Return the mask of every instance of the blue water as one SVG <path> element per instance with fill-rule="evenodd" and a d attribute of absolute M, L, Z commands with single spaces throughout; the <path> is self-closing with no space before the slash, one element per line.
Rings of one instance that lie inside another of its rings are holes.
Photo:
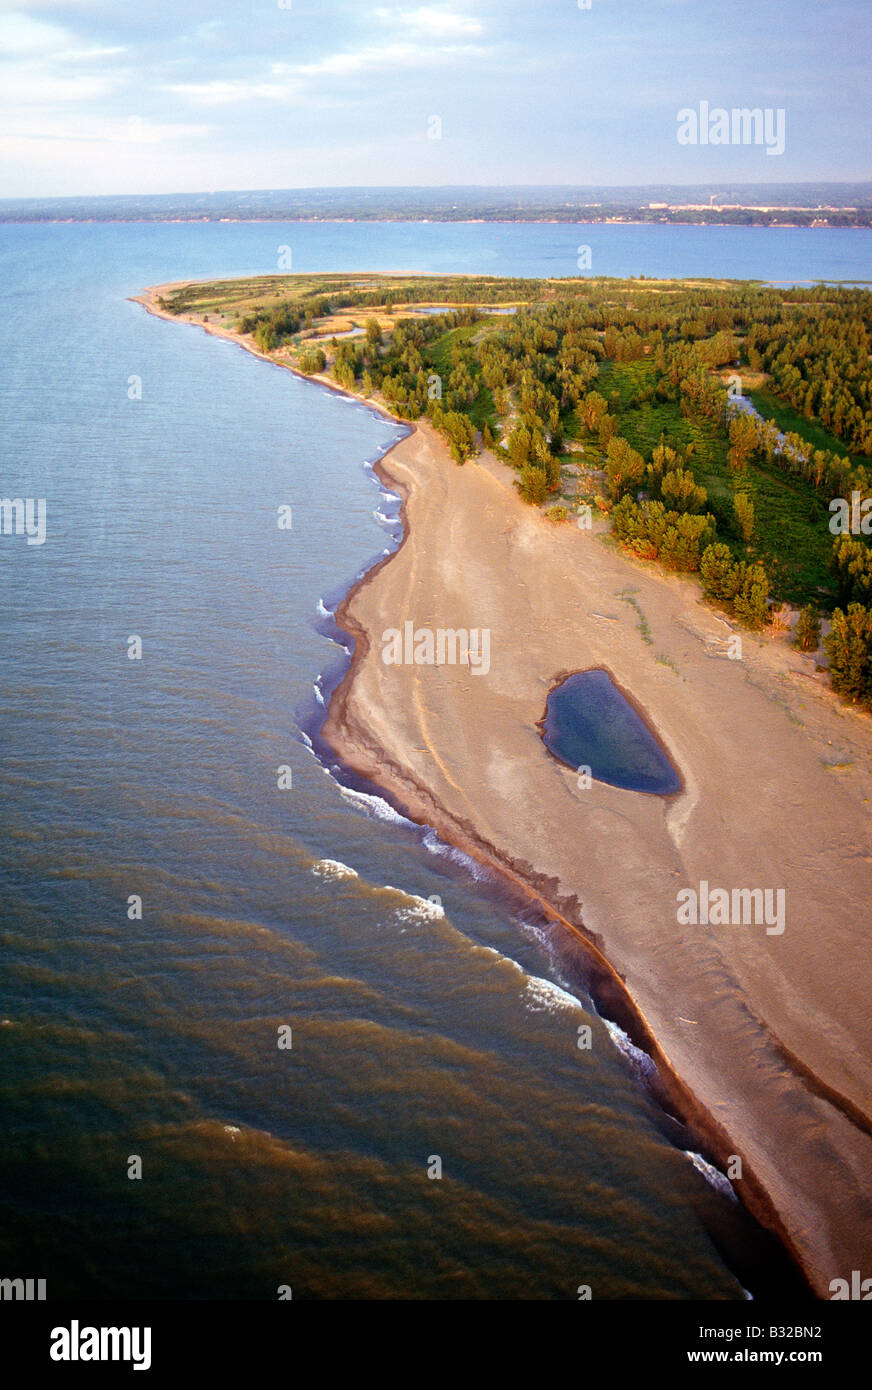
<path fill-rule="evenodd" d="M 743 1285 L 784 1288 L 785 1271 L 731 1197 L 704 1180 L 685 1152 L 692 1139 L 655 1104 L 644 1058 L 598 1017 L 587 990 L 587 962 L 562 935 L 375 797 L 364 795 L 309 747 L 326 687 L 346 661 L 327 614 L 352 580 L 397 540 L 392 508 L 365 467 L 396 439 L 397 428 L 370 412 L 194 329 L 152 318 L 126 298 L 152 282 L 273 269 L 277 243 L 293 243 L 295 269 L 402 268 L 547 274 L 572 273 L 572 228 L 365 226 L 136 225 L 0 227 L 1 495 L 47 499 L 47 542 L 0 537 L 0 876 L 3 970 L 0 986 L 0 1272 L 47 1279 L 49 1296 L 273 1299 L 283 1283 L 298 1297 L 570 1298 L 587 1282 L 596 1298 L 739 1298 Z M 592 228 L 605 269 L 764 274 L 789 263 L 823 275 L 857 274 L 867 234 L 730 232 Z M 293 531 L 278 530 L 277 507 L 293 506 Z M 592 1048 L 578 1049 L 581 1026 L 592 1027 Z M 130 638 L 142 639 L 142 659 L 128 659 Z M 277 1046 L 282 1027 L 292 1027 L 292 1049 Z M 278 768 L 288 766 L 293 785 L 279 789 Z"/>
<path fill-rule="evenodd" d="M 872 282 L 872 229 L 702 227 L 635 224 L 274 223 L 134 224 L 36 224 L 26 228 L 0 223 L 0 266 L 4 248 L 18 247 L 26 234 L 34 264 L 69 258 L 71 273 L 80 277 L 99 264 L 103 273 L 96 282 L 111 291 L 120 260 L 136 273 L 142 285 L 177 279 L 276 272 L 281 248 L 290 247 L 294 272 L 368 269 L 547 277 L 578 276 L 579 247 L 591 248 L 591 275 L 760 279 L 781 283 L 812 283 L 819 280 Z M 142 287 L 122 278 L 113 285 L 126 285 L 128 294 Z"/>
<path fill-rule="evenodd" d="M 625 789 L 659 795 L 671 795 L 681 789 L 680 776 L 653 733 L 636 709 L 603 670 L 591 670 L 570 675 L 548 695 L 543 732 L 545 744 L 555 757 L 574 768 L 587 768 L 592 778 Z"/>

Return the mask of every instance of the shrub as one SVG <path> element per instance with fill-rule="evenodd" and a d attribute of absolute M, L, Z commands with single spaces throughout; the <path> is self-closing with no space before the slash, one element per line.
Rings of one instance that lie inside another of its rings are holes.
<path fill-rule="evenodd" d="M 793 646 L 803 652 L 815 652 L 820 645 L 821 625 L 820 617 L 815 608 L 810 605 L 801 609 L 793 634 Z"/>
<path fill-rule="evenodd" d="M 768 600 L 770 584 L 765 568 L 760 563 L 749 563 L 743 560 L 735 561 L 728 546 L 720 543 L 711 545 L 705 550 L 700 563 L 700 570 L 705 594 L 727 605 L 740 620 L 749 627 L 761 627 L 768 617 Z"/>
<path fill-rule="evenodd" d="M 541 504 L 546 498 L 548 491 L 548 481 L 545 472 L 541 469 L 530 464 L 521 469 L 520 478 L 515 482 L 515 486 L 524 501 L 536 505 Z"/>
<path fill-rule="evenodd" d="M 310 347 L 305 349 L 298 357 L 297 365 L 299 370 L 307 375 L 323 371 L 326 365 L 326 358 L 324 353 L 320 348 Z"/>
<path fill-rule="evenodd" d="M 696 516 L 666 509 L 661 501 L 636 502 L 628 494 L 616 504 L 612 512 L 614 536 L 641 558 L 659 559 L 670 568 L 690 572 L 699 570 L 703 549 L 710 547 L 716 533 L 713 515 Z"/>

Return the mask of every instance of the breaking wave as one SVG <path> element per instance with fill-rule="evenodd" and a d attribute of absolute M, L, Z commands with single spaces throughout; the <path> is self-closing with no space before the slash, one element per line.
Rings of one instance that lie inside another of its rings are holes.
<path fill-rule="evenodd" d="M 359 877 L 357 871 L 340 861 L 323 857 L 312 866 L 312 873 L 319 877 L 326 879 L 346 879 Z"/>
<path fill-rule="evenodd" d="M 656 1066 L 652 1058 L 645 1052 L 634 1044 L 626 1033 L 618 1025 L 603 1017 L 602 1021 L 607 1029 L 615 1047 L 628 1062 L 633 1073 L 638 1079 L 647 1082 L 656 1075 Z"/>
<path fill-rule="evenodd" d="M 529 1012 L 540 1012 L 555 1013 L 567 1010 L 575 1011 L 580 1010 L 584 1011 L 584 1007 L 580 1000 L 567 990 L 551 981 L 541 977 L 527 976 L 525 992 L 525 1005 Z"/>
<path fill-rule="evenodd" d="M 443 920 L 446 914 L 440 900 L 426 899 L 414 894 L 408 893 L 391 885 L 385 885 L 385 891 L 399 894 L 407 901 L 404 905 L 396 909 L 396 916 L 399 921 L 409 923 Z"/>
<path fill-rule="evenodd" d="M 434 829 L 428 828 L 422 842 L 425 848 L 434 855 L 448 860 L 461 866 L 470 873 L 477 882 L 491 879 L 491 873 L 481 864 L 463 851 L 447 844 L 442 841 Z"/>
<path fill-rule="evenodd" d="M 737 1203 L 737 1196 L 728 1178 L 720 1170 L 710 1163 L 701 1155 L 695 1151 L 685 1150 L 685 1154 L 690 1160 L 695 1168 L 718 1193 L 729 1198 Z"/>
<path fill-rule="evenodd" d="M 337 782 L 340 793 L 344 800 L 357 807 L 373 818 L 400 825 L 412 826 L 414 823 L 396 811 L 382 797 L 343 786 Z"/>

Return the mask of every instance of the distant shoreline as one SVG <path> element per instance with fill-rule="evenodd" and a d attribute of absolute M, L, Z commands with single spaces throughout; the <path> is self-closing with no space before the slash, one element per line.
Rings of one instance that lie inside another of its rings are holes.
<path fill-rule="evenodd" d="M 125 217 L 18 217 L 0 215 L 0 225 L 38 226 L 43 225 L 131 225 L 148 226 L 171 225 L 404 225 L 539 225 L 661 227 L 822 231 L 872 231 L 872 209 L 861 222 L 851 223 L 818 222 L 805 224 L 800 222 L 775 222 L 763 219 L 741 220 L 693 219 L 665 217 L 656 218 L 557 216 L 447 217 L 443 216 L 349 217 L 310 216 L 244 217 L 235 216 Z"/>

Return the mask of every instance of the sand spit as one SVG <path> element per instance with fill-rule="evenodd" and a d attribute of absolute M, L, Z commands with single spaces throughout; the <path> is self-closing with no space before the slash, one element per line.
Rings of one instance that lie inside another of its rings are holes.
<path fill-rule="evenodd" d="M 729 624 L 702 604 L 698 584 L 628 560 L 597 530 L 552 525 L 516 497 L 511 470 L 489 454 L 458 469 L 429 425 L 419 425 L 376 466 L 383 480 L 403 497 L 404 543 L 353 587 L 335 618 L 356 639 L 353 659 L 331 702 L 323 733 L 346 764 L 382 787 L 406 815 L 435 827 L 444 839 L 511 877 L 587 942 L 598 996 L 654 1055 L 671 1100 L 722 1164 L 737 1154 L 744 1176 L 734 1185 L 751 1210 L 781 1236 L 821 1298 L 834 1278 L 872 1277 L 872 1013 L 868 1006 L 872 920 L 872 721 L 842 706 L 815 674 L 812 661 L 767 638 L 742 633 L 743 659 L 728 659 Z M 560 673 L 602 666 L 638 704 L 683 776 L 683 791 L 667 799 L 598 784 L 582 789 L 575 774 L 546 753 L 538 732 L 547 694 Z M 381 658 L 381 635 L 408 622 L 427 629 L 490 629 L 491 651 L 487 675 L 461 665 L 386 665 Z M 770 935 L 764 925 L 685 925 L 678 921 L 677 893 L 703 883 L 729 889 L 784 889 L 785 931 Z M 205 328 L 255 351 L 251 342 L 211 324 Z M 155 288 L 137 300 L 160 315 Z M 640 632 L 640 610 L 650 628 L 650 642 Z"/>

